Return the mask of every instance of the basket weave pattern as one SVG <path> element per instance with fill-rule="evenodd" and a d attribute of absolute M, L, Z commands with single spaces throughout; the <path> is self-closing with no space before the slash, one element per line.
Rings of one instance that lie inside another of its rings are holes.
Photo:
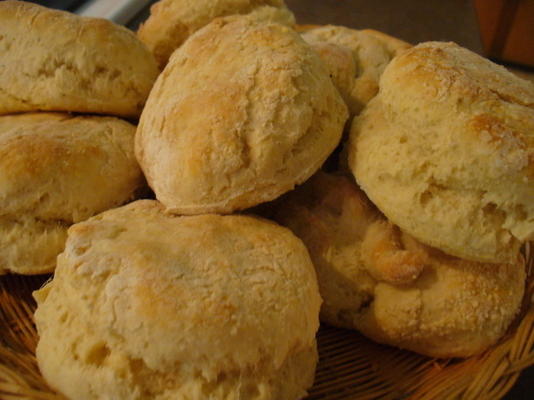
<path fill-rule="evenodd" d="M 309 400 L 329 399 L 394 399 L 407 398 L 416 400 L 427 399 L 498 399 L 503 397 L 515 383 L 521 371 L 534 364 L 534 280 L 530 279 L 534 263 L 533 247 L 531 243 L 524 248 L 529 276 L 522 313 L 506 335 L 497 345 L 480 355 L 463 360 L 437 360 L 412 353 L 373 343 L 356 332 L 322 326 L 318 335 L 320 359 L 314 386 L 310 391 Z M 31 277 L 5 276 L 0 278 L 0 398 L 7 400 L 35 399 L 40 400 L 58 400 L 64 398 L 50 389 L 39 373 L 34 353 L 38 338 L 33 321 L 34 302 L 30 294 L 45 282 L 48 277 Z"/>

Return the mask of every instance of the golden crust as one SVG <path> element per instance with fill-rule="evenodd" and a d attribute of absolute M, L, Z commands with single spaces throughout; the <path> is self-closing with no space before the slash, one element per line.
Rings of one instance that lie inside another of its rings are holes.
<path fill-rule="evenodd" d="M 38 113 L 0 117 L 0 229 L 3 233 L 0 240 L 0 272 L 10 271 L 21 273 L 36 273 L 51 272 L 55 265 L 55 257 L 61 250 L 68 226 L 107 209 L 120 205 L 133 198 L 135 192 L 144 185 L 144 180 L 133 153 L 135 127 L 124 121 L 110 117 L 74 117 L 68 114 L 50 113 Z"/>
<path fill-rule="evenodd" d="M 14 1 L 0 1 L 0 52 L 2 56 L 2 65 L 0 69 L 0 114 L 40 110 L 55 111 L 69 111 L 138 117 L 159 71 L 153 56 L 131 31 L 103 19 L 87 18 L 64 12 L 50 9 L 29 3 Z"/>
<path fill-rule="evenodd" d="M 158 202 L 145 200 L 111 210 L 71 227 L 65 250 L 58 258 L 58 265 L 53 282 L 34 294 L 39 304 L 35 316 L 40 338 L 36 353 L 41 371 L 49 383 L 70 398 L 83 399 L 169 398 L 288 399 L 302 398 L 312 382 L 317 359 L 315 335 L 319 325 L 318 314 L 321 301 L 313 268 L 305 247 L 290 231 L 271 222 L 247 216 L 225 216 L 211 215 L 180 217 L 168 215 Z"/>
<path fill-rule="evenodd" d="M 492 264 L 467 261 L 447 255 L 436 249 L 425 246 L 388 222 L 349 178 L 318 173 L 300 188 L 289 194 L 278 203 L 276 219 L 288 227 L 305 242 L 316 269 L 321 295 L 324 301 L 321 311 L 321 320 L 337 326 L 356 329 L 375 341 L 396 346 L 434 357 L 465 357 L 479 353 L 495 343 L 505 332 L 519 310 L 524 292 L 525 278 L 524 259 L 520 256 L 511 264 Z"/>
<path fill-rule="evenodd" d="M 53 220 L 45 221 L 29 216 L 22 215 L 17 217 L 0 216 L 0 275 L 7 273 L 14 273 L 28 275 L 51 273 L 55 268 L 57 255 L 63 250 L 67 234 L 68 224 L 60 220 Z"/>
<path fill-rule="evenodd" d="M 181 46 L 189 36 L 216 18 L 237 14 L 253 14 L 255 18 L 266 21 L 278 22 L 292 27 L 295 22 L 293 14 L 286 7 L 283 0 L 160 0 L 152 6 L 150 16 L 140 27 L 138 31 L 138 36 L 153 53 L 161 69 L 163 69 L 174 50 Z"/>
<path fill-rule="evenodd" d="M 429 42 L 419 45 L 393 60 L 381 77 L 379 94 L 353 123 L 349 148 L 350 167 L 363 190 L 388 218 L 421 241 L 454 255 L 468 259 L 489 262 L 515 262 L 521 242 L 534 239 L 534 85 L 517 77 L 491 62 L 452 43 Z"/>
<path fill-rule="evenodd" d="M 183 214 L 194 214 L 210 212 L 228 213 L 274 199 L 305 180 L 316 171 L 339 142 L 347 115 L 346 107 L 317 56 L 293 30 L 279 24 L 258 22 L 245 16 L 235 16 L 216 20 L 194 34 L 173 56 L 156 83 L 141 117 L 136 137 L 136 155 L 156 196 L 170 211 Z"/>
<path fill-rule="evenodd" d="M 381 32 L 369 29 L 361 30 L 356 30 L 340 26 L 328 25 L 305 31 L 301 36 L 316 49 L 327 66 L 336 86 L 347 102 L 352 116 L 359 114 L 363 108 L 378 92 L 378 83 L 380 76 L 389 62 L 395 57 L 410 48 L 410 44 Z M 335 52 L 324 47 L 328 44 L 344 48 L 350 53 L 352 60 L 348 60 L 339 54 L 339 50 Z M 352 79 L 348 78 L 348 74 L 353 74 Z"/>
<path fill-rule="evenodd" d="M 346 104 L 350 104 L 352 100 L 352 91 L 355 83 L 356 75 L 356 64 L 352 52 L 349 48 L 326 41 L 310 42 L 310 44 L 314 51 L 318 54 L 325 65 L 333 82 Z"/>

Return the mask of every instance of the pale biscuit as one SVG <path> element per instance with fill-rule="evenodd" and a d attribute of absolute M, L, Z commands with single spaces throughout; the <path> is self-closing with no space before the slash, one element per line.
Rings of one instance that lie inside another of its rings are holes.
<path fill-rule="evenodd" d="M 111 117 L 74 117 L 67 114 L 51 113 L 36 113 L 0 117 L 0 273 L 11 272 L 27 274 L 36 274 L 54 271 L 56 257 L 63 248 L 68 226 L 107 209 L 120 205 L 133 198 L 136 191 L 144 186 L 144 179 L 134 156 L 133 146 L 135 127 L 127 122 Z"/>
<path fill-rule="evenodd" d="M 358 182 L 369 197 L 388 218 L 419 240 L 458 257 L 487 262 L 515 262 L 521 242 L 534 239 L 534 85 L 513 75 L 504 69 L 477 55 L 452 43 L 429 42 L 419 45 L 393 60 L 381 77 L 379 94 L 353 123 L 349 148 L 349 164 Z"/>
<path fill-rule="evenodd" d="M 334 82 L 346 101 L 352 116 L 359 114 L 363 108 L 378 92 L 378 83 L 380 76 L 389 62 L 395 57 L 411 47 L 411 45 L 401 40 L 371 29 L 356 30 L 341 26 L 329 25 L 308 30 L 302 34 L 303 38 L 316 49 L 327 66 Z M 338 46 L 343 48 L 350 53 L 352 60 L 348 59 L 346 55 L 340 54 L 340 50 L 332 47 Z M 350 73 L 353 77 L 349 78 Z"/>
<path fill-rule="evenodd" d="M 151 7 L 149 18 L 141 25 L 138 31 L 138 36 L 153 53 L 161 69 L 165 67 L 171 54 L 184 43 L 187 38 L 217 17 L 222 17 L 237 14 L 250 14 L 261 20 L 281 23 L 290 26 L 295 24 L 294 16 L 286 7 L 283 0 L 160 0 Z"/>
<path fill-rule="evenodd" d="M 156 196 L 172 213 L 195 214 L 210 212 L 228 213 L 274 199 L 308 178 L 319 168 L 339 142 L 347 115 L 346 106 L 328 76 L 320 59 L 295 31 L 276 23 L 260 23 L 246 16 L 233 16 L 216 20 L 197 32 L 173 54 L 169 63 L 156 82 L 141 117 L 136 136 L 136 154 L 145 175 Z"/>
<path fill-rule="evenodd" d="M 300 188 L 290 193 L 277 204 L 276 219 L 288 227 L 303 240 L 309 250 L 317 272 L 320 292 L 324 302 L 321 309 L 321 320 L 333 325 L 358 330 L 373 340 L 434 357 L 466 357 L 481 352 L 498 341 L 519 311 L 524 291 L 525 279 L 524 259 L 520 256 L 511 264 L 490 264 L 461 260 L 424 245 L 388 222 L 349 178 L 318 173 Z"/>
<path fill-rule="evenodd" d="M 15 1 L 0 1 L 0 52 L 2 59 L 0 66 L 0 114 L 40 110 L 55 111 L 69 111 L 138 117 L 150 90 L 159 72 L 154 58 L 145 45 L 138 40 L 134 33 L 125 28 L 102 19 L 80 17 L 66 12 L 48 9 L 34 4 Z"/>
<path fill-rule="evenodd" d="M 53 281 L 35 294 L 38 304 L 35 319 L 40 338 L 36 352 L 40 369 L 49 384 L 71 399 L 205 399 L 290 400 L 304 397 L 313 380 L 317 357 L 315 335 L 319 325 L 318 315 L 321 302 L 314 270 L 305 246 L 290 231 L 272 222 L 251 217 L 210 215 L 186 217 L 175 217 L 164 213 L 164 208 L 157 201 L 143 200 L 112 210 L 71 227 L 65 250 L 58 258 L 58 267 Z"/>
<path fill-rule="evenodd" d="M 338 45 L 334 43 L 326 41 L 310 42 L 310 44 L 314 51 L 317 52 L 321 59 L 324 63 L 335 86 L 339 92 L 346 104 L 351 104 L 352 100 L 352 92 L 355 84 L 356 76 L 356 63 L 354 59 L 353 52 L 347 47 Z"/>

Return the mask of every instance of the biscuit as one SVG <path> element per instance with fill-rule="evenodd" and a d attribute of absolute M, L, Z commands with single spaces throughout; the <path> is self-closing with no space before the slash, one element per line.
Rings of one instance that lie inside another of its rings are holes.
<path fill-rule="evenodd" d="M 395 57 L 411 47 L 408 43 L 372 29 L 356 30 L 340 26 L 327 25 L 309 30 L 303 33 L 302 37 L 316 49 L 327 66 L 338 89 L 348 104 L 351 116 L 359 114 L 363 108 L 378 92 L 378 83 L 380 76 L 389 62 Z M 346 49 L 352 57 L 350 61 L 340 54 L 340 50 L 334 51 L 333 46 L 338 46 Z M 352 80 L 346 76 L 353 73 Z"/>
<path fill-rule="evenodd" d="M 352 51 L 347 47 L 338 45 L 334 43 L 326 41 L 318 41 L 314 42 L 310 42 L 311 48 L 318 54 L 325 65 L 332 80 L 334 85 L 338 90 L 346 104 L 350 104 L 352 100 L 352 92 L 355 84 L 356 76 L 356 65 Z"/>
<path fill-rule="evenodd" d="M 373 340 L 417 352 L 432 357 L 465 357 L 479 353 L 495 343 L 505 332 L 519 311 L 523 296 L 525 283 L 525 260 L 520 256 L 511 264 L 492 264 L 461 260 L 422 244 L 387 221 L 350 179 L 345 177 L 318 173 L 302 186 L 279 201 L 277 205 L 276 219 L 291 229 L 306 245 L 316 269 L 321 295 L 324 301 L 321 310 L 321 320 L 335 326 L 358 330 Z"/>
<path fill-rule="evenodd" d="M 48 9 L 34 4 L 16 1 L 0 1 L 0 52 L 2 56 L 0 67 L 0 114 L 42 110 L 51 111 L 66 111 L 115 115 L 127 117 L 138 117 L 150 90 L 159 72 L 155 60 L 144 44 L 139 41 L 132 31 L 102 19 L 81 17 L 66 12 Z"/>
<path fill-rule="evenodd" d="M 534 85 L 513 75 L 501 67 L 453 43 L 430 42 L 419 45 L 393 60 L 382 75 L 379 94 L 353 123 L 350 135 L 349 164 L 359 184 L 373 202 L 390 220 L 422 242 L 459 257 L 482 262 L 515 262 L 521 243 L 534 238 Z"/>
<path fill-rule="evenodd" d="M 134 141 L 135 127 L 127 122 L 111 117 L 74 117 L 67 114 L 53 113 L 36 113 L 0 117 L 0 273 L 11 272 L 26 274 L 36 274 L 54 271 L 56 255 L 62 251 L 68 226 L 107 209 L 120 205 L 133 198 L 135 192 L 144 185 L 144 179 L 134 156 Z"/>
<path fill-rule="evenodd" d="M 295 31 L 280 24 L 259 22 L 245 15 L 217 19 L 191 36 L 173 55 L 169 63 L 157 80 L 142 114 L 136 136 L 136 156 L 156 196 L 170 212 L 182 214 L 228 213 L 274 199 L 308 178 L 319 168 L 339 142 L 347 115 L 346 107 L 319 58 Z"/>
<path fill-rule="evenodd" d="M 141 25 L 138 31 L 138 37 L 153 53 L 161 69 L 165 67 L 171 54 L 191 35 L 217 17 L 222 17 L 237 14 L 252 14 L 256 18 L 266 21 L 272 21 L 292 26 L 296 23 L 293 14 L 286 7 L 283 0 L 160 0 L 151 7 L 149 18 Z"/>
<path fill-rule="evenodd" d="M 177 217 L 168 215 L 157 201 L 143 200 L 112 210 L 70 227 L 65 251 L 59 256 L 54 281 L 34 294 L 38 303 L 35 319 L 40 338 L 36 353 L 41 372 L 50 385 L 71 399 L 258 399 L 295 399 L 304 397 L 313 380 L 317 357 L 315 335 L 319 325 L 318 315 L 321 301 L 313 267 L 305 247 L 290 231 L 269 221 L 247 216 L 224 216 L 212 215 Z"/>

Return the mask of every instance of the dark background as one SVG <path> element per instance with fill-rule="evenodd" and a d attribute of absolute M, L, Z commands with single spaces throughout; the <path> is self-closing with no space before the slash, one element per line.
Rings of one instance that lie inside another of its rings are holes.
<path fill-rule="evenodd" d="M 478 53 L 482 52 L 474 11 L 470 0 L 379 0 L 374 2 L 367 0 L 285 0 L 288 7 L 293 11 L 297 18 L 297 22 L 303 24 L 334 24 L 357 28 L 373 28 L 398 37 L 412 43 L 433 40 L 453 41 Z M 60 8 L 73 11 L 85 2 L 84 0 L 29 0 L 53 8 Z M 138 24 L 148 16 L 148 6 L 129 25 L 131 29 L 136 29 Z"/>
<path fill-rule="evenodd" d="M 368 0 L 286 0 L 286 4 L 295 14 L 299 23 L 309 23 L 324 24 L 331 23 L 356 28 L 372 28 L 398 37 L 410 43 L 434 40 L 447 41 L 453 41 L 476 52 L 482 52 L 474 10 L 469 0 L 381 0 L 372 2 Z"/>

